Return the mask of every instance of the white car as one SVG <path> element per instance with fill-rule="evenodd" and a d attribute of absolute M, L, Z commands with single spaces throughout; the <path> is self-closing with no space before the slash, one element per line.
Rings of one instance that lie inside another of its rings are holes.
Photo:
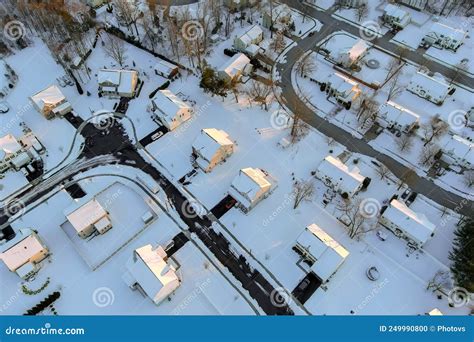
<path fill-rule="evenodd" d="M 7 103 L 3 101 L 4 102 L 0 102 L 0 113 L 7 113 L 9 110 L 10 109 Z"/>

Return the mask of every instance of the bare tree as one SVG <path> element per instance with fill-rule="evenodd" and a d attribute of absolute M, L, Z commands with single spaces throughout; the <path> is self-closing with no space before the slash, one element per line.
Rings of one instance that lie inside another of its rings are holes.
<path fill-rule="evenodd" d="M 465 63 L 461 63 L 461 62 L 451 68 L 448 75 L 447 76 L 449 80 L 449 85 L 451 85 L 455 82 L 456 82 L 460 75 L 466 71 L 467 70 L 467 66 Z"/>
<path fill-rule="evenodd" d="M 427 144 L 429 145 L 425 145 L 421 151 L 419 159 L 421 165 L 426 166 L 427 166 L 431 165 L 433 161 L 436 154 L 438 153 L 439 149 L 435 144 Z"/>
<path fill-rule="evenodd" d="M 387 101 L 389 101 L 393 98 L 397 96 L 402 92 L 404 88 L 403 87 L 399 85 L 399 78 L 401 74 L 400 69 L 399 70 L 399 71 L 394 74 L 388 84 Z"/>
<path fill-rule="evenodd" d="M 285 47 L 286 46 L 285 39 L 283 33 L 279 32 L 277 32 L 274 36 L 269 45 L 269 48 L 274 52 L 277 54 L 281 52 Z"/>
<path fill-rule="evenodd" d="M 361 212 L 361 200 L 357 199 L 356 201 L 344 200 L 339 204 L 337 208 L 343 212 L 344 222 L 348 230 L 349 237 L 352 239 L 360 237 L 369 231 L 374 229 L 375 225 L 371 227 L 368 227 L 367 224 L 368 217 Z"/>
<path fill-rule="evenodd" d="M 264 110 L 268 111 L 268 104 L 269 98 L 272 93 L 272 82 L 260 82 L 253 79 L 247 91 L 248 96 L 254 101 L 260 104 Z"/>
<path fill-rule="evenodd" d="M 116 9 L 115 13 L 118 21 L 122 23 L 127 27 L 130 32 L 132 32 L 131 27 L 134 26 L 136 33 L 137 37 L 140 38 L 138 29 L 137 25 L 137 21 L 142 14 L 140 10 L 140 2 L 137 0 L 114 0 L 114 4 Z"/>
<path fill-rule="evenodd" d="M 306 180 L 308 181 L 296 181 L 293 186 L 293 192 L 294 202 L 293 209 L 295 209 L 300 205 L 303 200 L 308 201 L 309 201 L 314 197 L 315 191 L 314 183 L 310 180 Z"/>
<path fill-rule="evenodd" d="M 104 43 L 104 50 L 107 56 L 109 56 L 121 66 L 122 66 L 126 59 L 127 58 L 126 53 L 126 48 L 124 43 L 121 39 L 116 37 L 109 34 L 106 39 Z"/>
<path fill-rule="evenodd" d="M 463 180 L 465 185 L 470 188 L 473 186 L 474 186 L 474 170 L 467 170 L 469 171 L 465 171 L 463 175 Z"/>
<path fill-rule="evenodd" d="M 376 170 L 377 174 L 379 175 L 381 180 L 382 180 L 387 177 L 390 173 L 390 171 L 384 164 L 380 164 L 380 165 Z"/>
<path fill-rule="evenodd" d="M 404 184 L 409 184 L 417 180 L 417 175 L 416 173 L 413 169 L 409 169 L 401 175 L 398 181 L 398 185 L 397 190 L 400 190 Z"/>
<path fill-rule="evenodd" d="M 357 20 L 359 22 L 363 19 L 367 18 L 369 11 L 368 7 L 364 4 L 356 8 Z"/>
<path fill-rule="evenodd" d="M 424 147 L 430 143 L 435 139 L 437 139 L 445 134 L 449 129 L 449 125 L 440 118 L 439 115 L 436 115 L 431 118 L 430 122 L 426 124 L 421 127 L 424 141 Z"/>
<path fill-rule="evenodd" d="M 396 141 L 397 146 L 400 151 L 410 151 L 413 146 L 413 137 L 409 134 L 402 134 Z"/>
<path fill-rule="evenodd" d="M 296 69 L 297 73 L 299 73 L 300 77 L 308 76 L 315 72 L 317 70 L 317 66 L 314 60 L 311 55 L 312 54 L 308 54 L 296 62 Z"/>

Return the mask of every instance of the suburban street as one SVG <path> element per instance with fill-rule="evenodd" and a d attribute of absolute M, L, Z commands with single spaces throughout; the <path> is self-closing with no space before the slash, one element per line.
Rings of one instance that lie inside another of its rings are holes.
<path fill-rule="evenodd" d="M 319 11 L 309 6 L 303 5 L 297 0 L 285 1 L 289 5 L 304 12 L 323 23 L 322 29 L 313 35 L 302 39 L 287 52 L 283 63 L 275 64 L 281 79 L 279 85 L 282 89 L 281 100 L 293 113 L 296 113 L 307 123 L 323 134 L 346 146 L 349 151 L 366 155 L 371 157 L 388 167 L 396 177 L 403 180 L 413 190 L 444 206 L 464 215 L 472 215 L 474 211 L 474 202 L 453 193 L 438 186 L 431 180 L 417 175 L 411 168 L 376 150 L 363 139 L 356 138 L 352 134 L 320 117 L 301 100 L 291 83 L 291 75 L 294 64 L 304 53 L 313 49 L 317 43 L 333 32 L 343 30 L 360 37 L 359 28 L 345 22 L 337 20 L 327 13 Z M 372 42 L 381 48 L 396 53 L 398 46 L 390 42 L 385 36 Z M 432 70 L 447 75 L 451 70 L 443 65 L 430 61 Z M 406 57 L 413 63 L 422 64 L 425 58 L 415 52 L 409 52 Z M 457 81 L 468 87 L 474 86 L 474 80 L 462 74 Z"/>

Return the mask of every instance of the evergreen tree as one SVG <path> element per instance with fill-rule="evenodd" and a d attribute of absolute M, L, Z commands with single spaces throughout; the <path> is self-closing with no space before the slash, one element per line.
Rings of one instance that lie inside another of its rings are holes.
<path fill-rule="evenodd" d="M 209 92 L 215 95 L 226 97 L 227 95 L 228 87 L 223 80 L 219 78 L 215 70 L 209 67 L 205 67 L 202 73 L 202 77 L 200 83 L 200 87 L 204 89 L 205 92 Z"/>
<path fill-rule="evenodd" d="M 474 292 L 474 218 L 467 218 L 461 222 L 458 228 L 455 232 L 455 236 L 453 244 L 453 249 L 450 253 L 449 258 L 453 263 L 451 267 L 451 270 L 454 275 L 457 285 L 466 289 L 470 292 Z"/>

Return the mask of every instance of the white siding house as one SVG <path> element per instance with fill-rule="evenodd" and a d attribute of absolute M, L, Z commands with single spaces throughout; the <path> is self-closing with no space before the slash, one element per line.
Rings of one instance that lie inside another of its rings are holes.
<path fill-rule="evenodd" d="M 467 168 L 472 168 L 474 165 L 474 143 L 457 135 L 452 135 L 442 149 L 443 154 L 442 159 L 448 163 L 458 165 Z"/>
<path fill-rule="evenodd" d="M 468 33 L 460 29 L 456 29 L 440 23 L 434 23 L 429 31 L 422 40 L 425 43 L 443 49 L 443 48 L 448 49 L 455 51 L 462 45 Z"/>
<path fill-rule="evenodd" d="M 354 65 L 358 63 L 367 53 L 369 46 L 365 40 L 359 39 L 354 44 L 340 49 L 337 54 L 337 57 L 335 58 L 336 62 L 342 64 L 345 68 L 349 68 Z"/>
<path fill-rule="evenodd" d="M 228 192 L 238 203 L 238 206 L 245 212 L 249 211 L 264 198 L 268 195 L 272 187 L 272 185 L 267 174 L 259 168 L 246 168 L 240 170 L 236 178 L 234 179 Z"/>
<path fill-rule="evenodd" d="M 234 56 L 222 66 L 218 69 L 218 77 L 226 82 L 237 81 L 244 75 L 248 75 L 251 71 L 252 67 L 250 63 L 250 59 L 242 53 L 239 53 Z"/>
<path fill-rule="evenodd" d="M 232 140 L 230 140 L 229 136 L 225 131 L 212 128 L 202 129 L 199 135 L 195 140 L 192 145 L 193 157 L 194 155 L 196 165 L 206 172 L 210 172 L 215 166 L 224 161 L 234 152 L 234 144 Z"/>
<path fill-rule="evenodd" d="M 445 80 L 440 77 L 430 76 L 426 74 L 421 72 L 417 72 L 412 78 L 407 86 L 407 90 L 438 105 L 442 104 L 453 89 Z"/>
<path fill-rule="evenodd" d="M 131 260 L 130 258 L 126 265 L 127 272 L 123 275 L 123 279 L 129 287 L 140 292 L 144 295 L 148 297 L 157 305 L 170 296 L 180 285 L 180 280 L 177 275 L 175 267 L 168 262 L 168 258 L 164 249 L 160 246 L 154 248 L 149 244 L 134 250 Z"/>
<path fill-rule="evenodd" d="M 416 114 L 406 108 L 391 101 L 389 101 L 381 106 L 379 110 L 379 114 L 378 119 L 382 127 L 389 128 L 395 128 L 405 133 L 410 132 L 419 122 L 420 117 Z"/>
<path fill-rule="evenodd" d="M 30 97 L 30 99 L 37 111 L 42 114 L 45 118 L 50 119 L 56 116 L 61 116 L 70 112 L 72 108 L 70 104 L 60 90 L 55 84 L 45 89 Z"/>
<path fill-rule="evenodd" d="M 326 82 L 323 89 L 331 96 L 335 98 L 337 102 L 345 106 L 348 110 L 351 105 L 359 96 L 361 92 L 358 83 L 338 73 L 334 73 L 327 77 Z"/>
<path fill-rule="evenodd" d="M 411 19 L 410 15 L 407 11 L 403 10 L 398 6 L 391 4 L 387 4 L 383 11 L 382 20 L 384 24 L 392 28 L 397 30 L 402 29 L 409 24 Z"/>
<path fill-rule="evenodd" d="M 269 10 L 264 12 L 262 22 L 263 26 L 268 29 L 279 30 L 283 31 L 291 27 L 294 23 L 291 9 L 285 4 L 281 4 L 274 7 L 272 11 Z"/>
<path fill-rule="evenodd" d="M 236 49 L 243 52 L 244 51 L 251 45 L 258 45 L 263 39 L 263 31 L 259 25 L 255 23 L 255 25 L 251 27 L 248 31 L 239 37 L 236 37 L 233 44 Z"/>
<path fill-rule="evenodd" d="M 13 135 L 9 134 L 0 138 L 0 174 L 5 172 L 11 168 L 17 170 L 31 162 L 31 158 L 32 159 L 28 153 Z"/>
<path fill-rule="evenodd" d="M 133 70 L 121 70 L 105 69 L 101 69 L 98 73 L 98 78 L 99 94 L 102 95 L 108 96 L 112 98 L 121 97 L 126 97 L 131 98 L 135 96 L 138 82 L 138 72 Z"/>
<path fill-rule="evenodd" d="M 355 167 L 352 170 L 338 159 L 332 156 L 327 156 L 320 164 L 316 172 L 316 176 L 326 184 L 332 187 L 337 191 L 341 193 L 347 193 L 349 197 L 352 197 L 358 193 L 362 188 L 366 177 L 360 174 L 359 169 Z"/>
<path fill-rule="evenodd" d="M 340 267 L 349 255 L 348 251 L 321 228 L 315 224 L 310 224 L 298 237 L 294 249 L 299 254 L 311 264 L 311 270 L 321 279 L 323 283 L 327 282 L 330 278 Z"/>
<path fill-rule="evenodd" d="M 436 226 L 428 220 L 424 214 L 415 212 L 406 206 L 406 204 L 396 199 L 393 199 L 380 217 L 380 223 L 393 232 L 397 236 L 406 239 L 410 244 L 421 248 L 434 234 Z"/>
<path fill-rule="evenodd" d="M 112 228 L 112 224 L 108 213 L 96 199 L 92 199 L 87 202 L 78 206 L 75 203 L 72 207 L 65 209 L 65 216 L 80 237 L 84 239 L 90 236 L 95 232 L 103 234 Z"/>
<path fill-rule="evenodd" d="M 154 69 L 156 74 L 161 76 L 165 78 L 171 78 L 177 74 L 179 70 L 178 66 L 176 66 L 176 65 L 161 59 L 160 58 L 156 64 L 155 63 Z"/>
<path fill-rule="evenodd" d="M 152 109 L 156 116 L 159 121 L 166 127 L 170 130 L 173 130 L 192 117 L 192 108 L 189 106 L 175 94 L 168 90 L 159 90 L 155 95 L 152 100 Z"/>

